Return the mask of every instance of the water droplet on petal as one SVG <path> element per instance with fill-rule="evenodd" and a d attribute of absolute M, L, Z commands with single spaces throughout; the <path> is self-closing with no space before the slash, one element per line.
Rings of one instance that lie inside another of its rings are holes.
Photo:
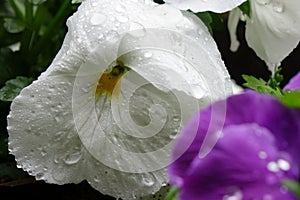
<path fill-rule="evenodd" d="M 42 150 L 41 153 L 42 156 L 44 156 L 48 153 L 44 150 Z"/>
<path fill-rule="evenodd" d="M 52 175 L 53 179 L 54 179 L 59 182 L 63 181 L 65 179 L 66 175 L 65 171 L 63 167 L 57 167 L 59 168 L 54 168 L 52 171 Z"/>
<path fill-rule="evenodd" d="M 277 162 L 278 167 L 282 170 L 284 171 L 288 171 L 290 168 L 290 163 L 287 161 L 283 159 L 279 159 Z"/>
<path fill-rule="evenodd" d="M 94 176 L 94 181 L 98 183 L 100 180 L 98 176 Z"/>
<path fill-rule="evenodd" d="M 124 23 L 128 21 L 128 17 L 124 16 L 117 16 L 116 18 L 119 22 Z"/>
<path fill-rule="evenodd" d="M 142 175 L 142 182 L 145 186 L 149 186 L 150 188 L 150 186 L 154 185 L 155 181 L 155 178 L 152 173 L 145 173 L 143 174 Z"/>
<path fill-rule="evenodd" d="M 263 196 L 263 200 L 273 200 L 273 198 L 270 194 L 266 194 Z"/>
<path fill-rule="evenodd" d="M 43 173 L 39 173 L 35 175 L 36 180 L 42 180 L 44 175 Z"/>
<path fill-rule="evenodd" d="M 259 158 L 264 159 L 268 158 L 267 157 L 267 153 L 264 151 L 260 151 L 258 154 Z"/>
<path fill-rule="evenodd" d="M 146 52 L 145 54 L 144 52 L 144 57 L 147 58 L 153 57 L 151 56 L 154 55 L 150 52 Z"/>
<path fill-rule="evenodd" d="M 120 5 L 117 5 L 116 7 L 116 11 L 119 12 L 125 12 L 125 10 L 124 6 Z"/>
<path fill-rule="evenodd" d="M 223 200 L 242 200 L 243 196 L 243 195 L 242 191 L 238 190 L 236 191 L 232 194 L 230 194 L 223 196 Z"/>
<path fill-rule="evenodd" d="M 143 37 L 146 35 L 146 30 L 142 24 L 135 22 L 131 22 L 130 25 L 130 30 L 129 34 L 134 37 L 138 38 Z"/>
<path fill-rule="evenodd" d="M 77 147 L 76 147 L 70 151 L 65 157 L 63 160 L 65 163 L 65 164 L 70 165 L 76 164 L 80 159 L 82 155 L 81 150 L 81 148 Z"/>
<path fill-rule="evenodd" d="M 106 37 L 108 41 L 112 42 L 116 42 L 119 38 L 119 34 L 115 31 L 110 31 L 107 33 L 107 37 Z"/>
<path fill-rule="evenodd" d="M 273 0 L 256 0 L 257 3 L 261 5 L 267 5 Z"/>
<path fill-rule="evenodd" d="M 95 14 L 91 16 L 90 21 L 91 24 L 94 25 L 99 25 L 105 22 L 105 21 L 107 17 L 103 14 L 99 13 L 95 13 Z"/>
<path fill-rule="evenodd" d="M 273 10 L 278 13 L 282 13 L 284 11 L 284 7 L 283 3 L 279 2 L 278 3 L 277 1 L 273 3 Z"/>
<path fill-rule="evenodd" d="M 267 169 L 271 172 L 275 172 L 275 173 L 280 171 L 279 167 L 276 162 L 272 161 L 267 164 Z"/>

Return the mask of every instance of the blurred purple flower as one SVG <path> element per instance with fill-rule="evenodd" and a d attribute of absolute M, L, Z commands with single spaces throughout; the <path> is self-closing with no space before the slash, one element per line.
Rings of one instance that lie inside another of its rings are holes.
<path fill-rule="evenodd" d="M 300 89 L 300 70 L 288 83 L 284 88 L 284 90 L 296 90 Z"/>
<path fill-rule="evenodd" d="M 276 99 L 269 95 L 262 94 L 252 91 L 248 91 L 242 94 L 229 97 L 225 100 L 214 103 L 209 107 L 196 114 L 184 129 L 178 140 L 173 152 L 174 161 L 169 168 L 169 174 L 171 183 L 180 187 L 180 199 L 185 200 L 197 200 L 201 199 L 218 200 L 232 199 L 237 200 L 244 199 L 246 200 L 255 199 L 259 200 L 264 199 L 283 200 L 297 199 L 282 185 L 282 181 L 289 179 L 295 181 L 299 178 L 300 160 L 299 152 L 300 142 L 300 111 L 288 108 L 283 105 Z M 207 143 L 206 141 L 215 131 L 221 134 L 220 138 L 210 152 L 203 158 L 199 156 Z M 292 81 L 287 85 L 287 89 L 294 88 L 295 85 L 300 83 L 300 77 L 298 73 L 298 81 Z M 189 134 L 197 129 L 196 137 L 192 138 Z M 190 142 L 192 143 L 187 149 L 183 149 L 183 147 Z"/>

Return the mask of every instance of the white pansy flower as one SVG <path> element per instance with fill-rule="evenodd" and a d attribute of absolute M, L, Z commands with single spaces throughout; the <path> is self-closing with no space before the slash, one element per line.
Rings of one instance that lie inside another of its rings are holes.
<path fill-rule="evenodd" d="M 218 13 L 223 13 L 233 9 L 241 4 L 247 0 L 163 0 L 167 3 L 177 8 L 182 10 L 186 10 L 190 9 L 191 11 L 196 12 L 212 11 Z"/>
<path fill-rule="evenodd" d="M 67 24 L 69 29 L 61 49 L 48 69 L 35 81 L 23 90 L 11 105 L 11 111 L 8 117 L 9 149 L 16 159 L 18 165 L 39 180 L 57 184 L 78 183 L 85 180 L 102 193 L 126 200 L 154 193 L 167 183 L 166 168 L 169 164 L 172 145 L 183 124 L 201 107 L 212 101 L 225 97 L 231 93 L 230 80 L 215 43 L 204 24 L 195 16 L 187 12 L 182 12 L 168 5 L 158 5 L 149 0 L 86 0 L 80 6 L 77 12 L 69 18 Z"/>
<path fill-rule="evenodd" d="M 248 44 L 256 53 L 259 57 L 267 63 L 267 64 L 272 72 L 275 66 L 279 66 L 281 61 L 290 54 L 300 41 L 300 14 L 299 10 L 300 4 L 300 0 L 249 0 L 251 11 L 251 17 L 246 17 L 246 39 Z M 232 43 L 231 50 L 237 50 L 238 44 L 235 34 L 238 22 L 241 15 L 241 11 L 236 9 L 230 12 L 228 24 Z"/>

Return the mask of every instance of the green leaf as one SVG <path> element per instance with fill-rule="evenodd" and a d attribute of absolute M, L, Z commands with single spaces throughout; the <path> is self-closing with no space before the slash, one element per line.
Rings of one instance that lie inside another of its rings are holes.
<path fill-rule="evenodd" d="M 252 76 L 244 75 L 242 75 L 242 76 L 246 82 L 242 85 L 245 86 L 245 87 L 253 89 L 261 93 L 269 94 L 277 97 L 280 98 L 282 97 L 282 93 L 280 88 L 279 87 L 275 88 L 272 88 L 267 82 L 260 78 L 258 79 Z"/>
<path fill-rule="evenodd" d="M 177 200 L 177 197 L 179 190 L 180 189 L 174 186 L 172 186 L 170 190 L 165 199 L 166 200 Z"/>
<path fill-rule="evenodd" d="M 4 87 L 0 89 L 0 100 L 5 101 L 11 101 L 19 94 L 22 89 L 28 85 L 35 79 L 31 78 L 30 78 L 19 76 L 15 78 L 17 79 L 13 79 L 6 82 Z"/>
<path fill-rule="evenodd" d="M 17 33 L 21 32 L 25 29 L 25 25 L 21 20 L 13 18 L 5 18 L 4 21 L 4 26 L 7 32 L 12 33 Z"/>
<path fill-rule="evenodd" d="M 222 19 L 218 14 L 211 12 L 197 12 L 199 13 L 195 13 L 202 21 L 207 27 L 210 33 L 212 34 L 213 32 L 213 30 L 219 30 L 223 27 L 223 23 Z"/>
<path fill-rule="evenodd" d="M 213 20 L 210 14 L 208 13 L 210 12 L 198 12 L 200 13 L 196 13 L 196 14 L 202 21 L 207 27 L 210 33 L 212 34 L 213 32 L 211 25 L 211 24 Z"/>
<path fill-rule="evenodd" d="M 239 9 L 245 14 L 249 17 L 251 17 L 251 8 L 249 0 L 246 1 L 239 6 Z"/>
<path fill-rule="evenodd" d="M 291 180 L 285 180 L 284 182 L 283 180 L 283 185 L 287 187 L 299 200 L 300 198 L 300 186 L 298 182 Z"/>
<path fill-rule="evenodd" d="M 299 108 L 300 110 L 300 90 L 296 91 L 290 91 L 284 92 L 283 96 L 281 98 L 282 103 L 288 107 L 295 108 Z"/>
<path fill-rule="evenodd" d="M 42 4 L 43 3 L 47 1 L 48 0 L 29 0 L 30 3 L 36 5 Z"/>

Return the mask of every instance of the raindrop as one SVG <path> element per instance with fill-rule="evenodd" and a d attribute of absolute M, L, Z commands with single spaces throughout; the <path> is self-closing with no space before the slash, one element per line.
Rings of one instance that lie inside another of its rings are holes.
<path fill-rule="evenodd" d="M 177 138 L 177 132 L 172 132 L 169 136 L 170 140 L 171 138 L 172 140 Z"/>
<path fill-rule="evenodd" d="M 267 169 L 271 172 L 279 172 L 280 171 L 279 167 L 276 162 L 272 161 L 267 164 Z"/>
<path fill-rule="evenodd" d="M 116 7 L 116 11 L 119 12 L 125 12 L 125 10 L 124 6 L 120 5 L 117 5 Z"/>
<path fill-rule="evenodd" d="M 95 1 L 90 4 L 94 7 L 96 7 L 98 5 L 98 1 Z"/>
<path fill-rule="evenodd" d="M 57 157 L 54 159 L 54 163 L 58 164 L 59 162 L 59 158 Z"/>
<path fill-rule="evenodd" d="M 107 34 L 107 40 L 111 42 L 116 42 L 119 38 L 119 34 L 115 31 L 109 31 Z"/>
<path fill-rule="evenodd" d="M 52 174 L 53 179 L 54 179 L 59 182 L 63 181 L 65 179 L 66 175 L 65 170 L 64 171 L 63 167 L 59 167 L 55 169 L 53 169 Z"/>
<path fill-rule="evenodd" d="M 290 168 L 290 163 L 287 161 L 283 159 L 279 159 L 277 162 L 279 168 L 284 171 L 288 171 Z"/>
<path fill-rule="evenodd" d="M 58 132 L 55 134 L 54 141 L 56 142 L 60 141 L 63 137 L 64 136 L 64 132 L 60 132 L 62 131 Z"/>
<path fill-rule="evenodd" d="M 146 33 L 146 30 L 142 24 L 135 22 L 131 22 L 130 25 L 130 30 L 129 34 L 134 37 L 138 38 L 140 37 L 144 37 Z"/>
<path fill-rule="evenodd" d="M 277 2 L 277 1 L 273 3 L 273 10 L 278 13 L 282 13 L 284 11 L 284 7 L 283 3 Z"/>
<path fill-rule="evenodd" d="M 76 147 L 68 153 L 63 160 L 66 163 L 64 164 L 71 165 L 78 163 L 78 162 L 80 159 L 82 155 L 81 150 L 81 148 L 80 147 Z"/>
<path fill-rule="evenodd" d="M 243 196 L 243 195 L 242 191 L 238 190 L 236 191 L 232 194 L 223 196 L 223 200 L 242 200 Z"/>
<path fill-rule="evenodd" d="M 267 5 L 273 0 L 256 0 L 257 3 L 261 5 Z"/>
<path fill-rule="evenodd" d="M 152 173 L 146 173 L 142 174 L 142 182 L 145 186 L 149 186 L 149 187 L 154 185 L 155 181 L 155 179 Z"/>
<path fill-rule="evenodd" d="M 84 87 L 83 86 L 82 91 L 85 93 L 89 92 L 88 91 L 88 89 Z"/>
<path fill-rule="evenodd" d="M 273 199 L 271 195 L 270 194 L 266 194 L 263 196 L 263 200 L 272 200 Z"/>
<path fill-rule="evenodd" d="M 103 14 L 99 13 L 95 13 L 97 14 L 92 15 L 90 19 L 90 23 L 93 25 L 99 25 L 105 22 L 105 21 L 107 17 Z"/>
<path fill-rule="evenodd" d="M 35 175 L 36 179 L 38 180 L 42 180 L 44 175 L 43 173 L 39 173 Z"/>
<path fill-rule="evenodd" d="M 60 122 L 61 121 L 61 117 L 59 116 L 55 116 L 55 120 L 56 122 Z"/>
<path fill-rule="evenodd" d="M 288 188 L 284 186 L 283 186 L 281 187 L 280 188 L 280 192 L 284 194 L 288 192 Z"/>
<path fill-rule="evenodd" d="M 98 176 L 94 176 L 94 181 L 98 183 L 100 180 Z"/>
<path fill-rule="evenodd" d="M 258 154 L 259 158 L 264 159 L 268 158 L 267 157 L 267 153 L 264 151 L 260 151 Z"/>
<path fill-rule="evenodd" d="M 148 58 L 152 57 L 153 54 L 150 52 L 145 52 L 144 55 L 145 58 Z"/>
<path fill-rule="evenodd" d="M 173 119 L 174 122 L 179 122 L 180 118 L 179 116 L 174 116 Z"/>
<path fill-rule="evenodd" d="M 116 18 L 119 22 L 124 23 L 128 21 L 128 17 L 124 16 L 117 16 Z"/>
<path fill-rule="evenodd" d="M 42 156 L 44 156 L 48 153 L 44 150 L 42 150 L 41 153 Z"/>

